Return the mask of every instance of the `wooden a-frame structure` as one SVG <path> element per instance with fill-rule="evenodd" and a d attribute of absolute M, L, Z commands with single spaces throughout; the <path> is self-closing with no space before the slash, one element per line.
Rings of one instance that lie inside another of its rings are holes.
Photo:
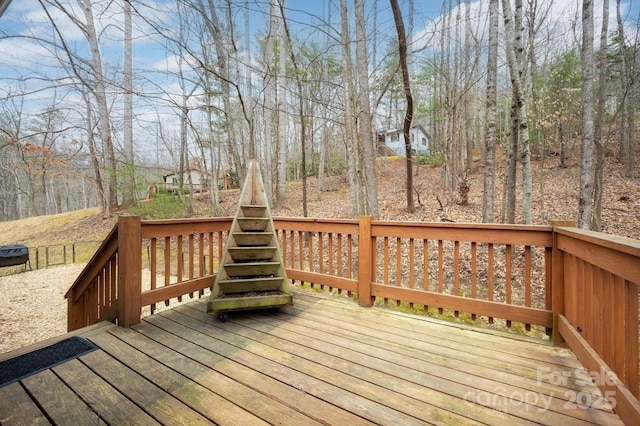
<path fill-rule="evenodd" d="M 248 170 L 239 201 L 237 211 L 232 223 L 208 305 L 208 312 L 216 315 L 224 322 L 229 311 L 270 308 L 292 304 L 292 295 L 290 291 L 263 181 L 258 160 L 250 160 Z"/>

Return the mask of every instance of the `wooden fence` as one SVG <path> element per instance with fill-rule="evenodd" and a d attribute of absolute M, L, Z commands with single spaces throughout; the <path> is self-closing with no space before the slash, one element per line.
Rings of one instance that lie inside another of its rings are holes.
<path fill-rule="evenodd" d="M 616 409 L 623 418 L 640 419 L 638 356 L 638 287 L 640 283 L 640 242 L 558 225 L 554 226 L 537 226 L 376 221 L 366 215 L 358 220 L 340 220 L 274 217 L 288 278 L 356 296 L 359 304 L 390 303 L 471 320 L 538 331 L 541 336 L 549 335 L 555 345 L 568 344 L 589 371 L 597 371 L 608 379 L 597 382 L 608 396 L 616 395 Z M 170 299 L 199 296 L 212 285 L 232 218 L 221 218 L 155 221 L 140 221 L 139 217 L 123 216 L 68 292 L 68 329 L 73 330 L 105 319 L 126 327 L 139 323 L 143 307 L 153 313 L 158 304 L 168 304 Z"/>
<path fill-rule="evenodd" d="M 29 246 L 29 261 L 24 264 L 0 268 L 0 276 L 10 275 L 31 270 L 46 269 L 51 267 L 77 263 L 85 263 L 89 261 L 100 245 L 102 241 L 83 241 L 79 242 L 64 244 L 56 244 L 45 246 Z"/>

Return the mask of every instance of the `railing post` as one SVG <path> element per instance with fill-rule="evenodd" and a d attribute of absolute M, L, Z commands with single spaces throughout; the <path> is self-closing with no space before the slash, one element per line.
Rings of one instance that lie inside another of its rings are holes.
<path fill-rule="evenodd" d="M 564 253 L 558 248 L 557 239 L 557 234 L 554 228 L 562 226 L 575 227 L 575 221 L 550 220 L 548 224 L 552 226 L 552 245 L 551 268 L 551 278 L 550 287 L 545 291 L 550 291 L 552 296 L 552 310 L 553 320 L 552 341 L 555 346 L 563 345 L 564 340 L 560 334 L 559 325 L 559 315 L 565 315 L 565 309 L 564 266 Z"/>
<path fill-rule="evenodd" d="M 372 216 L 360 216 L 359 222 L 358 245 L 358 301 L 359 305 L 368 307 L 372 305 L 371 284 L 373 277 L 373 271 L 375 270 L 374 255 L 374 248 L 372 244 L 371 228 Z"/>
<path fill-rule="evenodd" d="M 140 217 L 136 216 L 120 216 L 118 220 L 118 311 L 118 324 L 123 327 L 129 327 L 140 322 L 141 310 L 141 267 L 142 263 L 141 230 L 141 224 Z"/>

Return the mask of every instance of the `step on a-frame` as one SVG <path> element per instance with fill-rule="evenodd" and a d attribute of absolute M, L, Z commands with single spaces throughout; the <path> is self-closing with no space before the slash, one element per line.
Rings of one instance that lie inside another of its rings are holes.
<path fill-rule="evenodd" d="M 229 248 L 229 253 L 234 261 L 234 262 L 253 261 L 259 261 L 257 260 L 267 261 L 273 259 L 277 250 L 276 246 L 243 246 L 237 247 Z"/>

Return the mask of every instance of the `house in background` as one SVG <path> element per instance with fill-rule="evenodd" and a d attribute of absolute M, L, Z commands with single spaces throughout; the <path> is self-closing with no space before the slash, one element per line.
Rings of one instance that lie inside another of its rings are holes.
<path fill-rule="evenodd" d="M 390 129 L 378 133 L 378 152 L 383 155 L 393 155 L 404 156 L 406 155 L 404 135 L 402 129 Z M 411 147 L 413 155 L 422 155 L 430 153 L 429 135 L 422 125 L 412 126 L 410 134 L 411 138 Z"/>
<path fill-rule="evenodd" d="M 189 188 L 194 192 L 201 192 L 209 189 L 210 183 L 207 175 L 199 169 L 192 169 L 183 171 L 183 182 L 185 188 Z M 163 176 L 163 182 L 161 188 L 171 192 L 177 190 L 178 186 L 179 176 L 179 172 L 173 172 Z"/>

